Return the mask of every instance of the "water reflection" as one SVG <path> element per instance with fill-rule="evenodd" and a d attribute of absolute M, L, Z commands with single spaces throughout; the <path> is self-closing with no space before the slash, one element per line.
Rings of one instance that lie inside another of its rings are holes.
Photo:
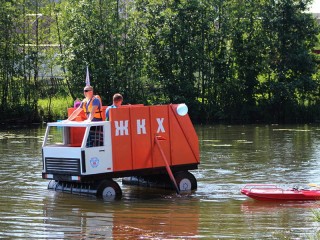
<path fill-rule="evenodd" d="M 152 191 L 152 194 L 146 193 L 149 197 L 149 200 L 142 201 L 134 200 L 140 193 L 144 189 L 136 189 L 131 199 L 130 194 L 125 196 L 124 200 L 105 203 L 107 202 L 93 198 L 82 197 L 56 192 L 44 199 L 44 203 L 45 231 L 50 235 L 54 229 L 59 229 L 59 231 L 55 231 L 53 237 L 64 238 L 87 238 L 91 237 L 98 238 L 129 239 L 151 239 L 155 238 L 159 239 L 179 236 L 190 237 L 198 235 L 199 207 L 199 199 L 191 199 L 187 196 L 179 197 L 175 194 L 169 195 L 162 195 L 161 192 Z M 163 198 L 158 195 L 161 194 Z"/>
<path fill-rule="evenodd" d="M 273 239 L 287 239 L 288 235 L 295 239 L 310 239 L 311 236 L 315 236 L 315 231 L 314 230 L 318 225 L 316 222 L 312 221 L 313 215 L 311 214 L 312 210 L 319 207 L 319 203 L 315 202 L 268 202 L 247 200 L 241 204 L 241 210 L 243 214 L 244 220 L 248 226 L 250 226 L 260 232 L 264 232 L 267 228 L 269 230 L 263 234 Z M 301 225 L 301 222 L 308 223 Z M 272 225 L 268 224 L 273 221 Z M 306 234 L 309 232 L 314 234 Z M 256 232 L 255 236 L 257 236 Z"/>
<path fill-rule="evenodd" d="M 260 213 L 267 213 L 278 212 L 287 209 L 309 209 L 318 208 L 320 207 L 320 203 L 316 201 L 260 201 L 246 200 L 242 202 L 241 206 L 241 210 L 244 214 L 249 215 Z"/>

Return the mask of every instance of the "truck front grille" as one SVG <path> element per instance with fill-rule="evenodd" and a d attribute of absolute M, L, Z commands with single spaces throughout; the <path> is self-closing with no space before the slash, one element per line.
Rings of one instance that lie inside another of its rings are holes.
<path fill-rule="evenodd" d="M 51 174 L 80 174 L 80 159 L 66 158 L 45 158 L 45 161 L 46 173 Z"/>

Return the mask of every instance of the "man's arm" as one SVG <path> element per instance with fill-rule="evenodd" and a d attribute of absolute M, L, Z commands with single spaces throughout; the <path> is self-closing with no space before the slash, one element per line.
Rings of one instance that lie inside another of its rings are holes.
<path fill-rule="evenodd" d="M 96 110 L 98 107 L 97 105 L 93 105 L 92 108 L 92 110 L 89 115 L 87 119 L 87 121 L 92 121 L 92 120 L 94 117 Z"/>
<path fill-rule="evenodd" d="M 79 115 L 79 113 L 83 110 L 80 106 L 67 118 L 69 119 L 66 119 L 71 121 Z"/>

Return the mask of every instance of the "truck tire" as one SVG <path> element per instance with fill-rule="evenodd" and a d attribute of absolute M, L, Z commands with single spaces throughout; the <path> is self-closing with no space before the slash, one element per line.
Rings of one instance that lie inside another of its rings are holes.
<path fill-rule="evenodd" d="M 182 171 L 184 172 L 178 172 L 174 174 L 176 182 L 177 182 L 178 187 L 180 191 L 189 191 L 197 189 L 197 183 L 196 179 L 193 174 L 187 171 Z"/>
<path fill-rule="evenodd" d="M 103 180 L 98 186 L 96 196 L 105 200 L 112 200 L 121 199 L 122 195 L 122 191 L 118 183 L 112 180 Z"/>

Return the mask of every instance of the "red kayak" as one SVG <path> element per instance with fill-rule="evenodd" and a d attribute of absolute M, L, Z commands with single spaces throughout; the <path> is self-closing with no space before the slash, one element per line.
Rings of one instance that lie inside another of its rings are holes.
<path fill-rule="evenodd" d="M 306 189 L 299 189 L 295 188 L 289 189 L 284 189 L 272 184 L 247 184 L 241 189 L 241 193 L 251 198 L 258 200 L 275 200 L 298 201 L 311 201 L 320 200 L 320 189 L 318 190 Z"/>

